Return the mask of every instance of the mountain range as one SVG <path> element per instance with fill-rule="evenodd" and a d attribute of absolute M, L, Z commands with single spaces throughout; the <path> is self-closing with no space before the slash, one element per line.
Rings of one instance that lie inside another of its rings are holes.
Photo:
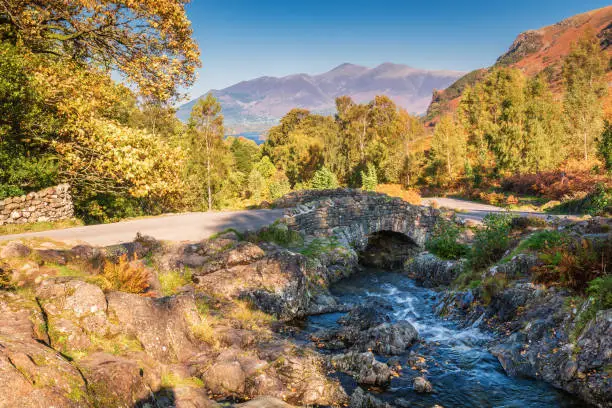
<path fill-rule="evenodd" d="M 357 102 L 368 102 L 378 95 L 386 95 L 410 112 L 419 114 L 425 111 L 431 100 L 432 92 L 436 89 L 444 89 L 465 73 L 456 71 L 437 71 L 418 69 L 405 65 L 389 63 L 384 63 L 374 68 L 345 63 L 325 73 L 317 75 L 298 74 L 281 77 L 262 77 L 238 83 L 224 89 L 210 91 L 221 103 L 226 123 L 230 126 L 247 128 L 254 125 L 273 125 L 292 108 L 303 108 L 318 113 L 332 113 L 335 109 L 335 97 L 349 95 Z M 186 120 L 199 97 L 179 107 L 177 115 L 180 119 Z"/>

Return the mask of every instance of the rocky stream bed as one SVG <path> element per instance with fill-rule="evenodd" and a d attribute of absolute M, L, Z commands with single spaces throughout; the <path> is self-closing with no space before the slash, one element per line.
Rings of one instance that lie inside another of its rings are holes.
<path fill-rule="evenodd" d="M 423 251 L 422 245 L 441 215 L 437 211 L 416 207 L 379 195 L 351 193 L 294 209 L 289 220 L 245 235 L 230 231 L 200 242 L 162 242 L 140 235 L 132 243 L 105 248 L 46 241 L 1 243 L 0 253 L 0 408 L 27 407 L 216 408 L 226 406 L 253 408 L 288 408 L 297 406 L 371 408 L 412 407 L 612 407 L 612 309 L 598 311 L 587 320 L 581 319 L 591 300 L 578 301 L 567 289 L 533 284 L 528 273 L 538 258 L 522 253 L 482 273 L 492 276 L 503 272 L 505 285 L 492 295 L 480 287 L 453 289 L 451 285 L 463 271 L 462 261 L 445 261 Z M 591 227 L 576 226 L 580 238 L 589 236 Z M 316 226 L 315 236 L 301 229 Z"/>

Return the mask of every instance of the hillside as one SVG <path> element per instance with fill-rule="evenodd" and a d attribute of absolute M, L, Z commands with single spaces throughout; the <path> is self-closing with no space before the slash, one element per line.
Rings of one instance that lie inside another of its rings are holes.
<path fill-rule="evenodd" d="M 413 113 L 424 113 L 430 101 L 432 90 L 445 88 L 465 73 L 454 71 L 432 71 L 417 69 L 404 65 L 387 63 L 371 68 L 346 63 L 339 66 L 326 73 L 317 75 L 297 74 L 279 78 L 275 77 L 262 77 L 236 84 L 224 89 L 211 91 L 221 102 L 226 122 L 230 125 L 238 126 L 274 123 L 290 110 L 297 107 L 308 109 L 315 112 L 330 113 L 335 109 L 335 98 L 342 95 L 348 95 L 358 102 L 366 102 L 373 99 L 376 95 L 387 95 L 399 105 Z M 197 99 L 180 107 L 177 114 L 180 119 L 184 120 L 188 118 L 191 110 Z"/>
<path fill-rule="evenodd" d="M 593 30 L 601 40 L 601 46 L 612 55 L 612 5 L 601 9 L 594 10 L 568 18 L 558 23 L 536 30 L 530 30 L 519 34 L 506 53 L 500 56 L 497 60 L 495 66 L 507 66 L 520 69 L 529 76 L 533 76 L 543 71 L 547 73 L 555 90 L 560 90 L 560 76 L 562 60 L 570 51 L 572 43 L 588 30 Z M 427 119 L 435 122 L 435 118 L 442 112 L 454 110 L 458 104 L 461 95 L 466 86 L 473 84 L 483 77 L 488 69 L 480 69 L 467 74 L 443 91 L 434 91 L 431 103 L 427 112 Z M 606 104 L 607 115 L 612 115 L 612 95 L 609 95 Z M 608 78 L 612 83 L 612 72 L 608 72 Z"/>

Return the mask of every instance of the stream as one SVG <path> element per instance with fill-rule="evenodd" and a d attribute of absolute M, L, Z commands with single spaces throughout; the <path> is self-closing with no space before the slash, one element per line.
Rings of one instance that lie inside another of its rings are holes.
<path fill-rule="evenodd" d="M 506 375 L 497 359 L 488 352 L 487 346 L 493 338 L 492 334 L 482 331 L 476 327 L 461 328 L 454 322 L 439 317 L 434 310 L 437 303 L 435 291 L 417 286 L 413 280 L 398 273 L 368 269 L 332 285 L 331 292 L 344 303 L 357 305 L 373 298 L 381 298 L 393 306 L 392 319 L 410 321 L 426 344 L 416 344 L 399 357 L 403 367 L 401 376 L 392 380 L 389 388 L 372 391 L 375 396 L 397 406 L 431 407 L 437 404 L 446 408 L 457 407 L 515 407 L 519 408 L 585 407 L 584 403 L 567 394 L 543 382 L 529 379 L 513 378 Z M 419 394 L 413 391 L 412 381 L 415 376 L 424 375 L 404 364 L 411 351 L 426 358 L 428 371 L 425 375 L 435 388 L 432 394 Z M 338 327 L 337 319 L 344 313 L 330 313 L 310 317 L 306 323 L 304 336 L 319 330 Z M 349 394 L 358 385 L 349 377 L 339 373 L 339 377 Z M 382 361 L 387 361 L 382 357 L 377 357 Z"/>

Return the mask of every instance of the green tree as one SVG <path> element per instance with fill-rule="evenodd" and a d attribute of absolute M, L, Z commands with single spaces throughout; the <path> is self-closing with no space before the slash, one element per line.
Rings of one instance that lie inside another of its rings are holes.
<path fill-rule="evenodd" d="M 249 174 L 247 184 L 250 195 L 254 200 L 259 202 L 266 197 L 267 184 L 266 180 L 260 172 L 254 167 Z"/>
<path fill-rule="evenodd" d="M 602 97 L 607 93 L 607 85 L 605 81 L 605 75 L 609 60 L 606 54 L 601 49 L 600 42 L 593 32 L 588 32 L 573 45 L 570 54 L 565 58 L 563 66 L 563 76 L 565 85 L 564 110 L 566 122 L 566 130 L 572 144 L 576 151 L 582 151 L 583 160 L 587 161 L 593 149 L 593 142 L 601 133 L 603 128 Z"/>
<path fill-rule="evenodd" d="M 191 129 L 190 152 L 190 158 L 194 174 L 203 175 L 205 180 L 206 198 L 208 211 L 212 210 L 213 206 L 213 183 L 220 184 L 228 170 L 219 159 L 227 155 L 227 149 L 223 141 L 224 130 L 223 127 L 223 117 L 221 114 L 221 106 L 213 95 L 209 93 L 205 98 L 200 98 L 193 107 L 189 121 L 189 125 Z"/>
<path fill-rule="evenodd" d="M 461 126 L 455 122 L 451 116 L 447 115 L 442 117 L 435 129 L 432 141 L 432 146 L 431 150 L 433 158 L 435 164 L 448 180 L 452 181 L 455 177 L 459 166 L 465 162 L 465 133 Z"/>
<path fill-rule="evenodd" d="M 325 167 L 321 167 L 320 169 L 315 172 L 313 177 L 310 183 L 310 187 L 315 190 L 332 189 L 338 188 L 339 184 L 335 174 Z"/>
<path fill-rule="evenodd" d="M 612 123 L 606 120 L 605 123 L 604 130 L 598 142 L 598 151 L 603 161 L 605 166 L 608 171 L 612 171 Z"/>
<path fill-rule="evenodd" d="M 362 171 L 361 170 L 362 189 L 366 191 L 375 191 L 378 184 L 377 177 L 376 169 L 372 163 L 368 163 L 366 172 Z"/>
<path fill-rule="evenodd" d="M 534 172 L 555 169 L 566 156 L 566 150 L 563 145 L 564 136 L 562 119 L 562 106 L 555 101 L 548 85 L 541 74 L 527 81 L 525 92 L 526 96 L 525 115 L 524 125 L 526 140 L 522 157 L 520 169 Z"/>
<path fill-rule="evenodd" d="M 254 141 L 241 137 L 233 137 L 231 142 L 230 149 L 234 157 L 237 170 L 246 175 L 250 173 L 254 166 L 261 158 L 261 150 Z"/>

